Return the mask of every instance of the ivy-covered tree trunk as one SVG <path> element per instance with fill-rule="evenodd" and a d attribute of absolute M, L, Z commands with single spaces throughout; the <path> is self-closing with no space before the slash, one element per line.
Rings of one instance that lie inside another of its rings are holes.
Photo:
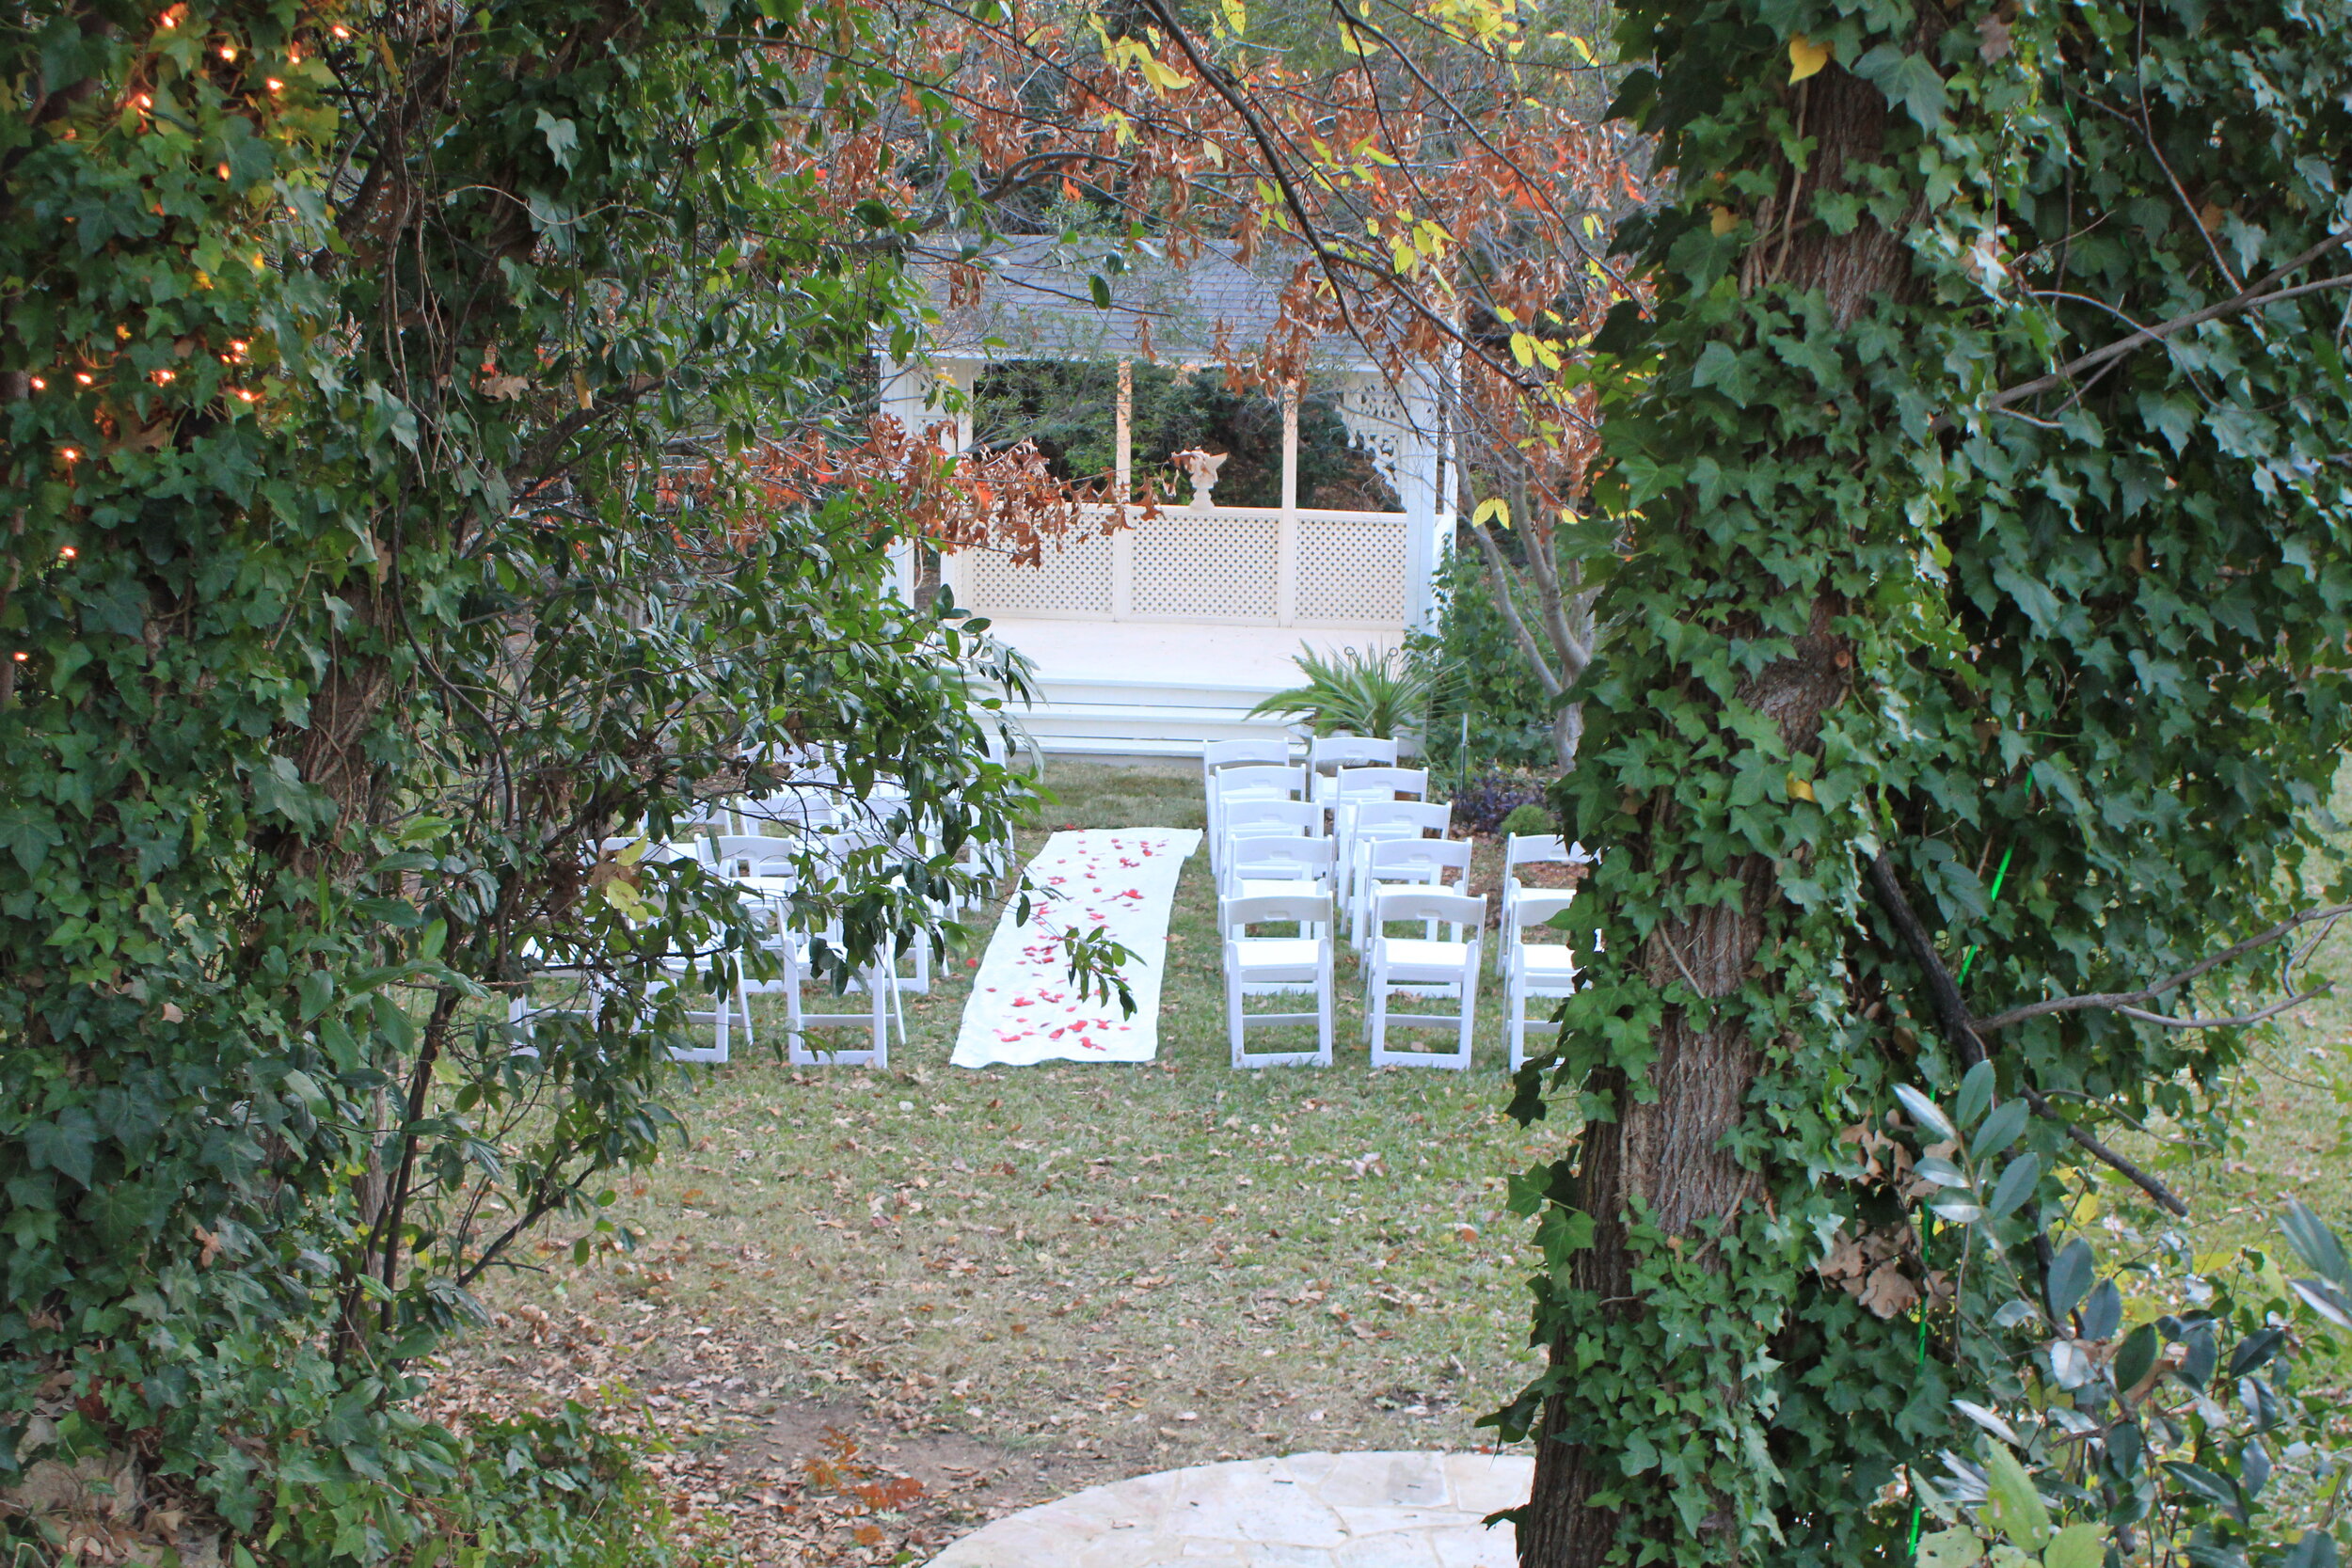
<path fill-rule="evenodd" d="M 1907 1561 L 1916 1461 L 1970 1444 L 1948 1402 L 2030 1378 L 2067 1323 L 2017 1326 L 2026 1370 L 1917 1209 L 1896 1085 L 1949 1091 L 1979 1044 L 1946 1001 L 1969 948 L 1977 1016 L 2052 996 L 2124 991 L 2224 947 L 2286 909 L 2347 732 L 2344 681 L 2328 649 L 2344 635 L 2352 416 L 2338 359 L 2352 213 L 2321 173 L 2344 165 L 2343 8 L 2079 7 L 2044 15 L 2012 7 L 1648 0 L 1623 8 L 1630 76 L 1616 109 L 1657 136 L 1677 192 L 1625 233 L 1657 299 L 1617 309 L 1594 343 L 1611 467 L 1596 493 L 1633 544 L 1603 600 L 1616 629 L 1577 691 L 1588 722 L 1580 767 L 1557 790 L 1566 830 L 1603 853 L 1588 891 L 1606 945 L 1564 1017 L 1558 1063 L 1521 1077 L 1519 1114 L 1572 1104 L 1585 1123 L 1572 1156 L 1516 1184 L 1544 1253 L 1534 1323 L 1549 1365 L 1498 1424 L 1537 1437 L 1535 1488 L 1517 1521 L 1522 1564 Z M 1987 1031 L 1996 1098 L 2032 1106 L 2015 1251 L 2025 1273 L 2094 1164 L 2101 1119 L 2188 1111 L 2238 1055 L 2238 1033 L 2153 1028 L 2088 1004 Z M 1894 906 L 1915 906 L 1931 952 L 1894 939 Z M 2125 1521 L 2140 1479 L 2089 1477 Z"/>
<path fill-rule="evenodd" d="M 1658 1020 L 1656 1055 L 1637 1085 L 1621 1067 L 1601 1069 L 1587 1086 L 1594 1104 L 1609 1107 L 1585 1131 L 1573 1202 L 1595 1220 L 1591 1244 L 1576 1255 L 1569 1282 L 1618 1317 L 1639 1311 L 1630 1217 L 1640 1214 L 1656 1233 L 1696 1248 L 1763 1195 L 1763 1181 L 1733 1148 L 1767 1046 L 1742 1019 L 1708 1007 L 1668 1004 Z M 1750 852 L 1723 866 L 1689 842 L 1686 819 L 1661 792 L 1634 812 L 1639 826 L 1619 849 L 1674 884 L 1692 885 L 1727 877 L 1736 895 L 1661 924 L 1641 945 L 1638 963 L 1647 983 L 1661 993 L 1680 980 L 1708 1000 L 1730 996 L 1747 984 L 1768 933 L 1766 911 L 1777 895 L 1773 858 Z M 1850 607 L 1828 581 L 1792 582 L 1774 575 L 1764 559 L 1740 551 L 1692 584 L 1711 599 L 1747 604 L 1810 595 L 1810 618 L 1786 653 L 1738 683 L 1729 702 L 1769 723 L 1788 754 L 1817 755 L 1823 718 L 1850 689 L 1853 642 L 1836 627 Z M 1519 1528 L 1520 1559 L 1532 1568 L 1576 1568 L 1606 1561 L 1616 1539 L 1616 1513 L 1595 1499 L 1624 1475 L 1616 1453 L 1578 1442 L 1566 1400 L 1556 1394 L 1544 1404 L 1531 1511 Z M 1846 332 L 1880 297 L 1900 293 L 1909 269 L 1899 239 L 1868 218 L 1841 234 L 1810 224 L 1791 234 L 1773 263 L 1779 284 L 1820 298 L 1832 328 Z M 1847 193 L 1849 167 L 1876 161 L 1882 150 L 1888 104 L 1878 88 L 1840 70 L 1791 87 L 1817 135 L 1806 174 L 1814 193 Z M 1700 1518 L 1699 1532 L 1737 1538 L 1737 1518 L 1710 1503 Z M 1783 164 L 1772 205 L 1786 206 L 1799 175 Z M 1817 441 L 1790 451 L 1793 463 L 1831 463 Z M 1549 1350 L 1556 1364 L 1573 1360 L 1572 1345 L 1556 1338 Z M 1765 627 L 1752 616 L 1733 635 L 1760 639 Z M 1738 1388 L 1706 1390 L 1708 1397 L 1738 1401 Z M 1820 524 L 1817 517 L 1793 519 L 1792 532 Z M 1702 701 L 1722 724 L 1724 705 Z M 1792 497 L 1810 511 L 1824 503 Z"/>

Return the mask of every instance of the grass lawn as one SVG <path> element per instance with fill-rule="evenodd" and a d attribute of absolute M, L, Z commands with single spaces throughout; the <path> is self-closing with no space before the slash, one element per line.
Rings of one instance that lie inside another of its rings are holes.
<path fill-rule="evenodd" d="M 1343 959 L 1338 1067 L 1236 1073 L 1228 1067 L 1210 880 L 1197 855 L 1178 890 L 1157 1063 L 966 1071 L 946 1066 L 969 974 L 961 956 L 933 995 L 908 999 L 909 1036 L 888 1072 L 788 1069 L 769 1059 L 771 1037 L 736 1066 L 691 1074 L 692 1145 L 627 1186 L 615 1212 L 645 1236 L 638 1254 L 570 1265 L 570 1230 L 550 1230 L 528 1272 L 494 1288 L 497 1326 L 450 1357 L 442 1391 L 471 1409 L 564 1395 L 610 1403 L 612 1422 L 662 1434 L 676 1449 L 655 1458 L 691 1531 L 711 1554 L 765 1562 L 917 1562 L 977 1521 L 1104 1480 L 1195 1462 L 1324 1449 L 1473 1447 L 1491 1436 L 1472 1425 L 1527 1377 L 1523 1228 L 1502 1211 L 1504 1174 L 1559 1155 L 1567 1129 L 1547 1122 L 1525 1133 L 1499 1114 L 1507 1091 L 1498 998 L 1485 997 L 1474 1070 L 1367 1069 L 1352 959 Z M 2200 1236 L 2251 1237 L 2278 1195 L 2298 1191 L 2342 1226 L 2348 1216 L 2341 1090 L 2348 1004 L 2330 1002 L 2298 1019 L 2245 1090 L 2247 1148 L 2197 1179 Z M 1198 771 L 1057 764 L 1047 781 L 1062 800 L 1020 846 L 1026 856 L 1052 827 L 1200 826 Z"/>

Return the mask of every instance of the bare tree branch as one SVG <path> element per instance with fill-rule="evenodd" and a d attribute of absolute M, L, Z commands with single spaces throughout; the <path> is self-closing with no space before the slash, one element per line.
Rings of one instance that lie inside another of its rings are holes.
<path fill-rule="evenodd" d="M 2079 1010 L 2101 1009 L 2124 1012 L 2140 1020 L 2177 1028 L 2238 1026 L 2268 1017 L 2311 999 L 2308 995 L 2242 1020 L 2188 1021 L 2137 1010 L 2142 1006 L 2227 963 L 2271 944 L 2302 927 L 2352 913 L 2352 903 L 2307 910 L 2255 936 L 2137 990 L 2053 998 L 2013 1008 L 1975 1023 L 1976 1030 L 1985 1034 L 2042 1016 Z"/>
<path fill-rule="evenodd" d="M 1970 1068 L 1989 1055 L 1952 975 L 1935 952 L 1931 938 L 1904 895 L 1888 854 L 1882 849 L 1867 868 L 1874 891 L 1904 943 L 1927 976 L 1939 1027 Z M 2189 1212 L 2185 1203 L 2163 1181 L 2110 1148 L 2074 1121 L 2060 1115 L 2038 1090 L 2021 1084 L 2020 1094 L 2036 1115 L 2057 1122 L 2072 1141 L 2127 1178 L 2168 1212 L 2185 1218 Z"/>

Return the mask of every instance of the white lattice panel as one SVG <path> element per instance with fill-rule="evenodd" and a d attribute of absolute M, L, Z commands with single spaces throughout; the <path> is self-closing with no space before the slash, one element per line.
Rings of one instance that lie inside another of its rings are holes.
<path fill-rule="evenodd" d="M 1171 509 L 1134 527 L 1131 613 L 1139 616 L 1276 623 L 1279 617 L 1279 519 L 1273 514 Z"/>
<path fill-rule="evenodd" d="M 1406 610 L 1407 529 L 1404 522 L 1343 520 L 1309 516 L 1300 518 L 1295 581 L 1295 614 L 1298 621 L 1403 626 Z"/>
<path fill-rule="evenodd" d="M 972 609 L 984 613 L 1108 618 L 1113 612 L 1112 549 L 1107 539 L 1096 535 L 1057 552 L 1049 543 L 1041 564 L 1034 568 L 1013 565 L 1001 555 L 975 550 L 962 553 L 956 559 L 960 573 L 959 599 Z"/>

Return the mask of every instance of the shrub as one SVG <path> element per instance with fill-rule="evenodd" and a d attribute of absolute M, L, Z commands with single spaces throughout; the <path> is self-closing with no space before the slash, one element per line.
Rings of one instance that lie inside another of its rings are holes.
<path fill-rule="evenodd" d="M 1556 832 L 1559 825 L 1556 817 L 1549 808 L 1541 804 L 1530 802 L 1514 807 L 1502 820 L 1497 832 L 1503 835 L 1545 835 Z"/>
<path fill-rule="evenodd" d="M 1276 693 L 1252 708 L 1250 716 L 1268 715 L 1302 718 L 1318 736 L 1343 733 L 1383 738 L 1420 732 L 1429 694 L 1427 678 L 1402 648 L 1375 653 L 1342 647 L 1328 659 L 1303 646 L 1295 661 L 1308 678 L 1306 684 Z"/>
<path fill-rule="evenodd" d="M 1454 830 L 1489 835 L 1504 831 L 1507 820 L 1529 810 L 1540 814 L 1540 828 L 1513 831 L 1557 832 L 1556 822 L 1544 803 L 1545 781 L 1532 772 L 1487 772 L 1467 783 L 1454 793 L 1453 816 Z"/>
<path fill-rule="evenodd" d="M 1550 703 L 1494 602 L 1491 585 L 1473 554 L 1459 550 L 1452 558 L 1438 582 L 1440 608 L 1437 633 L 1408 632 L 1406 649 L 1430 689 L 1422 744 L 1429 766 L 1457 780 L 1468 780 L 1477 768 L 1549 767 L 1556 760 L 1550 731 Z"/>

